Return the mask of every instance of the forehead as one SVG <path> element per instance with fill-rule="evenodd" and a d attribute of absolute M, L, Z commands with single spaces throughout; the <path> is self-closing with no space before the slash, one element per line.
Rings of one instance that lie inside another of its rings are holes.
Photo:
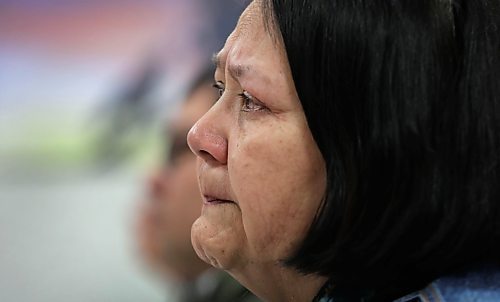
<path fill-rule="evenodd" d="M 262 43 L 263 38 L 265 38 L 267 34 L 264 26 L 262 14 L 260 6 L 260 1 L 253 1 L 245 10 L 240 17 L 237 25 L 235 29 L 228 38 L 224 47 L 218 55 L 225 61 L 226 58 L 231 58 L 236 59 L 241 55 L 251 51 L 253 46 L 258 43 Z"/>
<path fill-rule="evenodd" d="M 262 23 L 261 5 L 260 7 L 259 1 L 253 1 L 243 12 L 239 19 L 237 24 L 236 31 L 239 35 L 243 35 L 248 34 L 249 30 L 251 32 L 252 27 L 256 27 L 254 26 Z"/>

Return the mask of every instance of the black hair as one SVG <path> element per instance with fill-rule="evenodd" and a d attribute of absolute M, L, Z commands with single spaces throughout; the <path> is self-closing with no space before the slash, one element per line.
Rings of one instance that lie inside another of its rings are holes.
<path fill-rule="evenodd" d="M 190 151 L 187 141 L 187 129 L 186 133 L 178 132 L 168 132 L 167 136 L 171 137 L 171 141 L 168 141 L 164 149 L 164 164 L 167 166 L 175 165 L 177 159 L 187 151 Z M 183 99 L 185 103 L 192 101 L 193 94 L 199 89 L 212 86 L 214 82 L 214 77 L 215 67 L 211 64 L 205 64 L 192 79 L 185 92 L 185 96 Z M 213 93 L 206 95 L 206 101 L 214 102 L 217 98 L 217 93 L 214 87 Z"/>
<path fill-rule="evenodd" d="M 263 0 L 262 8 L 266 24 L 272 35 L 278 35 L 285 48 L 296 88 L 312 134 L 325 160 L 327 173 L 327 187 L 321 207 L 303 243 L 286 263 L 304 273 L 313 273 L 329 277 L 332 284 L 347 291 L 372 292 L 381 300 L 392 299 L 421 287 L 439 276 L 479 263 L 499 263 L 500 256 L 500 2 L 496 0 Z"/>
<path fill-rule="evenodd" d="M 188 88 L 186 91 L 186 99 L 189 99 L 189 95 L 190 96 L 197 90 L 202 87 L 206 85 L 210 85 L 214 84 L 214 78 L 215 68 L 213 64 L 206 64 L 206 65 L 202 67 L 198 73 L 193 79 Z M 215 91 L 216 91 L 214 88 L 214 95 L 216 95 Z"/>

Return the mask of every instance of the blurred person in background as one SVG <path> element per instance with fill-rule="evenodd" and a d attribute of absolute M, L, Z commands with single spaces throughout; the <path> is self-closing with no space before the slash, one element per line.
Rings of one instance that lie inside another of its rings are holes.
<path fill-rule="evenodd" d="M 211 107 L 218 96 L 216 90 L 212 87 L 213 81 L 213 68 L 207 68 L 204 72 L 194 81 L 180 109 L 168 126 L 166 136 L 170 138 L 169 151 L 163 166 L 151 175 L 147 184 L 147 200 L 141 203 L 138 219 L 137 238 L 141 255 L 148 265 L 167 283 L 179 285 L 178 301 L 189 302 L 222 302 L 236 301 L 249 302 L 260 301 L 225 272 L 211 268 L 204 262 L 197 257 L 191 244 L 191 227 L 195 219 L 199 217 L 201 209 L 201 197 L 198 187 L 196 171 L 196 157 L 189 149 L 186 139 L 188 131 L 197 120 Z"/>

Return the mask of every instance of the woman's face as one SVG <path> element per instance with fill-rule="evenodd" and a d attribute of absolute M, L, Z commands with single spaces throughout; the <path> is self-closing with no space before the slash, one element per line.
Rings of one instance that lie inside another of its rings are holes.
<path fill-rule="evenodd" d="M 254 1 L 243 13 L 236 28 L 215 60 L 217 66 L 215 80 L 221 93 L 220 99 L 193 127 L 187 137 L 191 148 L 198 156 L 198 173 L 200 190 L 204 201 L 201 215 L 192 226 L 192 243 L 198 255 L 213 266 L 235 272 L 243 272 L 251 266 L 280 265 L 280 261 L 289 257 L 301 242 L 320 204 L 326 184 L 326 174 L 322 157 L 309 129 L 295 89 L 287 59 L 278 36 L 270 36 L 264 25 L 259 1 Z"/>

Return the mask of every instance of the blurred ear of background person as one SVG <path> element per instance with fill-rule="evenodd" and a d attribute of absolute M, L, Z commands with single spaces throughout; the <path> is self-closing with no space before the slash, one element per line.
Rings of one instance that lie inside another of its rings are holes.
<path fill-rule="evenodd" d="M 196 169 L 196 158 L 187 145 L 186 138 L 187 133 L 192 126 L 203 114 L 209 110 L 218 97 L 217 90 L 212 87 L 213 81 L 213 68 L 207 68 L 193 83 L 178 111 L 166 126 L 165 141 L 170 140 L 163 165 L 154 171 L 147 182 L 147 195 L 145 200 L 141 201 L 138 213 L 137 238 L 141 255 L 150 268 L 168 285 L 175 288 L 178 292 L 178 301 L 187 302 L 203 302 L 260 301 L 235 280 L 224 272 L 211 268 L 197 256 L 191 244 L 191 227 L 193 223 L 200 214 L 202 202 L 198 187 Z"/>

